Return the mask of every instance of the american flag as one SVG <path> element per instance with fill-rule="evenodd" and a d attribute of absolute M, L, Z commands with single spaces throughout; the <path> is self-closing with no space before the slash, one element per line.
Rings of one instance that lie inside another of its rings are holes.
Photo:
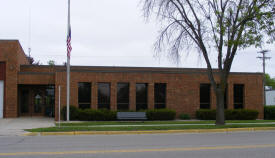
<path fill-rule="evenodd" d="M 70 57 L 72 48 L 71 43 L 71 28 L 69 24 L 67 39 L 67 57 L 71 58 Z"/>

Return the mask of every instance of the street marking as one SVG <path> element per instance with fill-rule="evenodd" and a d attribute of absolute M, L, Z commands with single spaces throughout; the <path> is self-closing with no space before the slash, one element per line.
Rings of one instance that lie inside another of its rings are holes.
<path fill-rule="evenodd" d="M 249 145 L 229 146 L 217 146 L 199 147 L 195 147 L 175 148 L 166 148 L 146 149 L 132 149 L 112 150 L 95 150 L 77 151 L 73 151 L 53 152 L 24 152 L 4 153 L 0 153 L 0 156 L 9 156 L 36 155 L 64 155 L 83 154 L 93 154 L 120 153 L 129 153 L 148 152 L 160 152 L 179 151 L 191 151 L 210 150 L 217 150 L 236 149 L 246 149 L 265 148 L 271 148 L 275 147 L 275 144 L 266 144 L 262 145 Z"/>
<path fill-rule="evenodd" d="M 64 155 L 83 154 L 97 154 L 116 153 L 129 153 L 148 152 L 160 152 L 179 151 L 191 151 L 210 150 L 217 150 L 236 149 L 245 149 L 264 148 L 275 148 L 275 144 L 265 144 L 263 145 L 249 145 L 229 146 L 217 146 L 199 147 L 195 147 L 175 148 L 166 148 L 146 149 L 132 149 L 112 150 L 95 150 L 77 151 L 73 151 L 53 152 L 24 152 L 4 153 L 0 153 L 0 156 L 13 156 L 32 155 Z"/>

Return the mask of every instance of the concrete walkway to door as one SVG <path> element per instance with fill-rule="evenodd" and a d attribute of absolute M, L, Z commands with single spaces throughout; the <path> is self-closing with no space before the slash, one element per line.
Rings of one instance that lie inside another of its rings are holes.
<path fill-rule="evenodd" d="M 19 136 L 25 133 L 24 129 L 38 128 L 43 127 L 48 127 L 53 126 L 55 125 L 54 118 L 40 117 L 21 117 L 17 118 L 14 118 L 0 119 L 0 136 Z"/>

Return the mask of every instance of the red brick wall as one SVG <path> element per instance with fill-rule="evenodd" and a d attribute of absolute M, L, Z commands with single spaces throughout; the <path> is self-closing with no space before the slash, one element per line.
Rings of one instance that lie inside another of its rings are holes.
<path fill-rule="evenodd" d="M 16 40 L 0 40 L 0 62 L 5 62 L 6 64 L 6 68 L 5 66 L 6 72 L 6 76 L 5 89 L 4 94 L 5 92 L 4 100 L 5 104 L 4 105 L 4 117 L 16 117 L 18 116 L 17 95 L 17 81 L 18 77 L 17 77 L 20 67 L 18 59 L 23 60 L 23 61 L 20 61 L 20 62 L 24 63 L 24 60 L 23 54 L 22 57 L 18 57 L 18 53 L 20 52 L 22 53 L 23 51 L 18 41 Z"/>
<path fill-rule="evenodd" d="M 107 82 L 111 83 L 111 109 L 116 110 L 116 84 L 119 82 L 126 82 L 130 83 L 130 109 L 135 111 L 135 83 L 148 83 L 148 108 L 150 109 L 154 108 L 154 83 L 167 83 L 167 108 L 173 109 L 177 111 L 177 115 L 183 112 L 189 114 L 193 117 L 195 116 L 195 112 L 199 109 L 199 97 L 200 83 L 209 83 L 208 78 L 206 73 L 196 73 L 192 72 L 188 73 L 162 73 L 146 72 L 142 73 L 120 72 L 87 72 L 89 71 L 81 72 L 76 72 L 76 70 L 71 73 L 71 93 L 70 104 L 78 107 L 78 82 L 92 82 L 92 108 L 97 109 L 97 90 L 96 83 L 101 82 Z M 261 74 L 231 74 L 229 78 L 228 93 L 228 108 L 233 110 L 233 84 L 245 84 L 245 108 L 250 109 L 257 109 L 260 113 L 259 118 L 263 118 L 263 106 Z M 61 94 L 61 105 L 66 106 L 66 71 L 56 73 L 56 88 L 57 90 L 60 84 L 62 89 Z M 212 91 L 211 96 L 211 109 L 216 107 L 215 95 Z M 58 100 L 56 100 L 56 113 L 58 110 Z M 58 98 L 58 94 L 56 92 L 56 98 Z M 58 116 L 57 112 L 55 116 Z"/>
<path fill-rule="evenodd" d="M 71 93 L 70 104 L 78 107 L 78 82 L 92 82 L 92 108 L 97 109 L 97 82 L 109 82 L 111 85 L 111 109 L 116 110 L 116 87 L 118 82 L 126 82 L 130 83 L 130 109 L 135 110 L 136 95 L 135 84 L 138 83 L 148 83 L 148 109 L 154 109 L 154 83 L 167 83 L 167 95 L 166 104 L 167 108 L 173 109 L 177 111 L 177 115 L 183 112 L 189 114 L 193 117 L 195 116 L 195 112 L 199 109 L 199 99 L 200 83 L 209 83 L 209 81 L 206 73 L 206 69 L 188 69 L 166 68 L 146 68 L 124 67 L 85 67 L 73 66 L 71 69 L 71 85 L 70 89 Z M 0 41 L 0 62 L 5 62 L 6 81 L 5 86 L 9 88 L 5 88 L 5 102 L 4 117 L 17 117 L 18 115 L 17 88 L 18 84 L 55 84 L 56 91 L 55 96 L 56 120 L 58 117 L 58 86 L 61 85 L 61 105 L 66 106 L 66 67 L 62 66 L 45 66 L 25 65 L 27 62 L 23 51 L 18 41 Z M 263 99 L 262 78 L 262 74 L 256 73 L 231 73 L 228 82 L 228 108 L 233 109 L 233 88 L 234 84 L 244 84 L 245 102 L 244 107 L 248 109 L 257 109 L 260 113 L 259 118 L 263 118 Z M 215 95 L 212 89 L 211 98 L 211 108 L 215 108 L 216 104 Z"/>

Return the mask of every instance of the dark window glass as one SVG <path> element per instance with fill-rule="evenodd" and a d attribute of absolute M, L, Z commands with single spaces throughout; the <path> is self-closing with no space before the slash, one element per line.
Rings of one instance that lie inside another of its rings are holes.
<path fill-rule="evenodd" d="M 21 93 L 20 102 L 21 106 L 20 109 L 21 113 L 29 113 L 29 91 L 27 90 L 22 90 Z"/>
<path fill-rule="evenodd" d="M 234 84 L 234 109 L 243 109 L 244 107 L 244 85 L 242 84 Z"/>
<path fill-rule="evenodd" d="M 147 98 L 148 90 L 147 86 L 148 87 L 147 83 L 139 83 L 137 84 L 136 85 L 136 110 L 139 111 L 137 110 L 147 109 Z"/>
<path fill-rule="evenodd" d="M 110 83 L 98 83 L 98 109 L 104 109 L 102 108 L 109 109 L 110 109 Z"/>
<path fill-rule="evenodd" d="M 210 109 L 210 84 L 200 84 L 200 108 L 203 109 Z"/>
<path fill-rule="evenodd" d="M 79 108 L 84 109 L 90 108 L 91 106 L 91 83 L 85 82 L 81 82 L 79 83 L 78 84 L 78 100 Z"/>
<path fill-rule="evenodd" d="M 47 116 L 54 117 L 54 111 L 55 107 L 54 109 L 55 103 L 55 87 L 53 86 L 47 86 L 46 90 L 45 103 L 46 103 L 45 114 Z"/>
<path fill-rule="evenodd" d="M 155 105 L 155 109 L 166 108 L 166 83 L 155 83 L 154 86 L 154 95 Z"/>
<path fill-rule="evenodd" d="M 117 109 L 120 110 L 128 110 L 129 108 L 129 83 L 118 83 L 117 86 Z"/>

